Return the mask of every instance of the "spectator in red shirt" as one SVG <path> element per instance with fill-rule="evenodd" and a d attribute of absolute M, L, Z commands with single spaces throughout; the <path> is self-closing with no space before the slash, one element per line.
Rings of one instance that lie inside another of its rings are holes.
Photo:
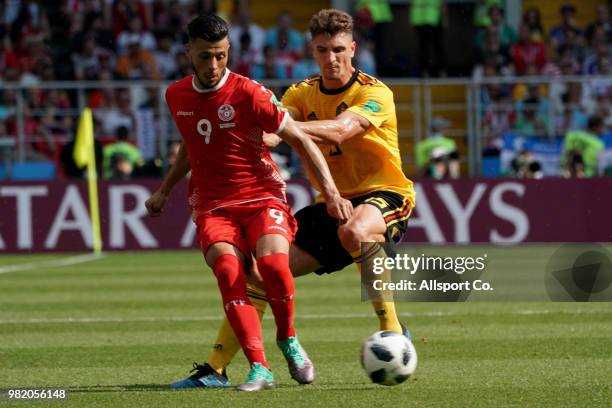
<path fill-rule="evenodd" d="M 17 56 L 13 49 L 9 36 L 6 35 L 2 38 L 0 38 L 0 80 L 4 79 L 6 71 L 10 68 L 17 69 L 19 65 Z"/>
<path fill-rule="evenodd" d="M 513 46 L 511 50 L 511 53 L 516 75 L 524 75 L 527 73 L 529 66 L 534 66 L 537 72 L 540 73 L 546 62 L 546 50 L 544 44 L 541 42 L 534 42 L 534 39 L 528 26 L 523 24 L 520 29 L 519 34 L 519 42 Z"/>
<path fill-rule="evenodd" d="M 251 38 L 249 33 L 245 30 L 240 37 L 239 51 L 233 59 L 232 64 L 232 70 L 237 73 L 244 76 L 250 76 L 252 68 L 256 65 L 256 61 L 257 55 L 256 51 L 251 48 Z"/>
<path fill-rule="evenodd" d="M 114 36 L 116 37 L 123 31 L 127 30 L 130 22 L 133 18 L 138 17 L 142 19 L 144 28 L 148 30 L 148 22 L 146 9 L 142 1 L 115 0 L 112 9 L 112 31 Z"/>

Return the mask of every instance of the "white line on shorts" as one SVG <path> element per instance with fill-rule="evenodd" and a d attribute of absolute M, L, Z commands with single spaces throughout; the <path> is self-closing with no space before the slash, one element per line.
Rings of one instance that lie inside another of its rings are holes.
<path fill-rule="evenodd" d="M 10 265 L 0 267 L 0 274 L 22 271 L 26 271 L 38 269 L 59 267 L 85 263 L 106 257 L 104 254 L 84 254 L 86 255 L 81 255 L 64 258 L 50 260 L 44 261 L 32 262 Z"/>

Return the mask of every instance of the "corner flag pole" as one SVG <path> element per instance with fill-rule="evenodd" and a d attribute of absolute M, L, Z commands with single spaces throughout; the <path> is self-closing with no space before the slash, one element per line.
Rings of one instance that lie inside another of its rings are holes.
<path fill-rule="evenodd" d="M 95 154 L 92 110 L 87 106 L 82 112 L 74 145 L 73 158 L 77 167 L 81 168 L 87 165 L 87 172 L 88 190 L 91 220 L 91 225 L 93 249 L 94 254 L 98 255 L 101 254 L 102 248 L 99 208 L 99 204 L 97 184 L 97 176 Z"/>

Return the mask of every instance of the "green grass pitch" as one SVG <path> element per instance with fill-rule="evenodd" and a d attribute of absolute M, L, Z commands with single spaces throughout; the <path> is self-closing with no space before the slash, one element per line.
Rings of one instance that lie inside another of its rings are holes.
<path fill-rule="evenodd" d="M 610 406 L 612 399 L 612 303 L 398 303 L 402 319 L 413 331 L 420 364 L 415 375 L 399 387 L 384 387 L 371 384 L 359 365 L 359 350 L 363 339 L 378 328 L 369 303 L 360 302 L 359 278 L 352 268 L 324 277 L 313 275 L 297 279 L 296 324 L 300 338 L 315 364 L 318 376 L 314 385 L 300 386 L 291 380 L 274 341 L 274 329 L 269 310 L 264 325 L 267 353 L 275 374 L 277 389 L 246 395 L 230 389 L 174 391 L 166 388 L 166 384 L 186 377 L 193 361 L 204 362 L 214 339 L 222 309 L 213 276 L 198 252 L 109 253 L 106 258 L 83 264 L 0 274 L 0 388 L 53 387 L 69 389 L 68 399 L 51 406 L 111 407 L 331 407 L 480 406 L 485 407 L 524 406 Z M 246 378 L 247 362 L 241 353 L 227 370 L 234 385 Z M 66 255 L 20 257 L 1 255 L 0 266 L 62 257 Z M 48 406 L 49 402 L 16 404 L 21 407 Z"/>

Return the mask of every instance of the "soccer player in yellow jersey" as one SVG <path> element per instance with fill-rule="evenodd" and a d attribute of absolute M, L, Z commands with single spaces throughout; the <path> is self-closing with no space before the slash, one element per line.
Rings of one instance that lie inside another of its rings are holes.
<path fill-rule="evenodd" d="M 315 13 L 310 22 L 313 53 L 319 66 L 321 75 L 302 81 L 288 89 L 282 99 L 282 104 L 296 120 L 307 121 L 299 125 L 318 145 L 323 153 L 341 195 L 353 202 L 354 212 L 350 219 L 342 225 L 328 215 L 320 196 L 316 203 L 297 212 L 298 231 L 290 252 L 290 267 L 295 277 L 312 272 L 322 274 L 337 271 L 355 262 L 361 271 L 361 263 L 386 254 L 379 245 L 370 245 L 362 254 L 361 247 L 362 242 L 399 242 L 406 229 L 408 218 L 415 204 L 415 195 L 412 182 L 403 174 L 398 143 L 396 114 L 392 91 L 380 81 L 353 67 L 352 62 L 356 47 L 352 34 L 353 26 L 351 15 L 338 10 L 328 9 Z M 224 370 L 240 347 L 227 321 L 221 327 L 212 353 L 205 365 L 195 365 L 193 376 L 172 385 L 176 388 L 205 387 L 223 387 L 229 384 Z M 410 335 L 399 322 L 393 302 L 386 298 L 371 300 L 379 322 L 380 330 L 389 330 Z M 249 298 L 262 315 L 265 309 L 266 293 L 255 284 L 249 286 Z M 315 188 L 320 189 L 313 177 L 309 177 Z M 275 136 L 270 136 L 267 142 L 274 145 Z"/>

